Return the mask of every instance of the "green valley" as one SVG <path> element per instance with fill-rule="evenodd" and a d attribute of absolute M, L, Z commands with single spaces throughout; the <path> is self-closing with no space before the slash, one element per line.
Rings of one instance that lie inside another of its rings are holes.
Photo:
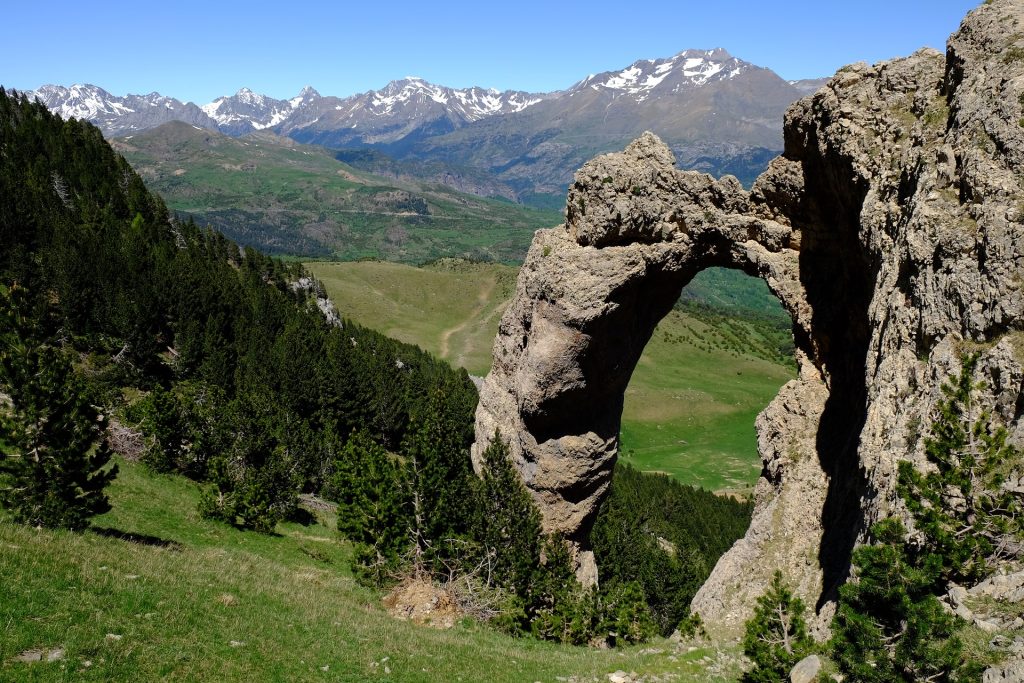
<path fill-rule="evenodd" d="M 754 485 L 760 470 L 753 419 L 777 393 L 780 386 L 795 375 L 786 315 L 764 285 L 738 271 L 705 270 L 685 289 L 680 305 L 662 320 L 646 348 L 627 389 L 621 433 L 622 460 L 642 470 L 670 474 L 682 482 L 715 490 L 743 491 Z M 420 268 L 390 263 L 307 263 L 309 270 L 321 281 L 343 316 L 422 348 L 481 377 L 489 370 L 491 349 L 501 315 L 514 289 L 515 269 L 506 266 L 443 261 Z M 691 302 L 709 300 L 714 293 L 715 308 L 703 308 Z"/>
<path fill-rule="evenodd" d="M 508 263 L 522 258 L 536 229 L 553 226 L 562 220 L 559 212 L 525 207 L 500 199 L 488 199 L 455 191 L 446 185 L 387 178 L 370 174 L 337 160 L 330 151 L 261 132 L 238 139 L 180 122 L 172 122 L 155 129 L 114 141 L 113 145 L 172 209 L 212 226 L 233 240 L 275 254 L 300 254 L 349 260 L 375 258 L 417 264 L 448 255 Z"/>

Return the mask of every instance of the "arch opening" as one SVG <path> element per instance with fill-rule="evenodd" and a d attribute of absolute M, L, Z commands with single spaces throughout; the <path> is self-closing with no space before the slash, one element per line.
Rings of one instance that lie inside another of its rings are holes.
<path fill-rule="evenodd" d="M 665 474 L 684 484 L 749 499 L 763 467 L 757 449 L 755 419 L 786 383 L 797 376 L 791 317 L 763 281 L 738 270 L 715 267 L 701 271 L 683 287 L 681 297 L 657 325 L 626 387 L 619 441 L 619 461 L 646 473 Z"/>

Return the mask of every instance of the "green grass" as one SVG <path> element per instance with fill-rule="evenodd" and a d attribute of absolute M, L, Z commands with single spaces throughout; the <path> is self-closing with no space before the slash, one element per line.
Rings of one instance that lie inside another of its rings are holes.
<path fill-rule="evenodd" d="M 279 524 L 276 536 L 265 536 L 202 520 L 196 515 L 197 485 L 179 477 L 153 474 L 141 466 L 120 461 L 121 473 L 110 490 L 114 510 L 95 520 L 95 530 L 77 534 L 27 528 L 0 518 L 0 681 L 554 681 L 560 676 L 595 681 L 618 669 L 657 674 L 672 672 L 682 681 L 712 680 L 703 657 L 717 655 L 711 648 L 690 649 L 664 641 L 620 651 L 600 651 L 508 637 L 468 621 L 446 632 L 394 619 L 380 607 L 380 595 L 355 583 L 349 569 L 350 548 L 329 528 L 334 521 L 326 518 L 311 526 Z M 64 649 L 61 660 L 27 664 L 11 660 L 29 649 Z M 735 669 L 719 680 L 732 680 Z"/>
<path fill-rule="evenodd" d="M 627 389 L 622 422 L 620 452 L 624 461 L 642 470 L 667 473 L 686 483 L 714 490 L 742 490 L 753 485 L 760 473 L 761 465 L 756 448 L 755 417 L 795 373 L 790 367 L 754 355 L 751 349 L 729 349 L 719 328 L 674 309 L 662 320 L 644 351 Z"/>
<path fill-rule="evenodd" d="M 399 340 L 414 344 L 476 375 L 483 376 L 490 369 L 492 348 L 499 321 L 514 290 L 517 269 L 507 266 L 456 261 L 444 261 L 422 268 L 384 262 L 312 262 L 305 265 L 322 282 L 342 315 Z"/>
<path fill-rule="evenodd" d="M 505 262 L 521 260 L 536 229 L 559 224 L 561 213 L 458 192 L 444 185 L 375 176 L 338 161 L 327 150 L 264 134 L 237 139 L 178 123 L 115 141 L 115 146 L 173 210 L 194 216 L 199 223 L 208 223 L 232 239 L 276 254 L 302 254 L 346 260 L 377 258 L 419 264 L 447 255 Z"/>
<path fill-rule="evenodd" d="M 685 308 L 671 312 L 659 325 L 646 348 L 627 389 L 621 433 L 621 454 L 625 461 L 642 470 L 668 473 L 683 482 L 715 490 L 744 491 L 754 484 L 762 467 L 756 450 L 755 417 L 796 372 L 779 354 L 780 339 L 789 336 L 774 325 L 767 290 L 733 276 L 711 273 L 722 301 L 729 301 L 739 317 L 731 317 Z M 424 269 L 389 263 L 308 263 L 315 276 L 322 280 L 342 315 L 404 341 L 411 342 L 480 376 L 489 370 L 493 342 L 501 315 L 514 289 L 515 269 L 503 266 L 446 262 Z M 740 287 L 728 288 L 734 280 Z"/>

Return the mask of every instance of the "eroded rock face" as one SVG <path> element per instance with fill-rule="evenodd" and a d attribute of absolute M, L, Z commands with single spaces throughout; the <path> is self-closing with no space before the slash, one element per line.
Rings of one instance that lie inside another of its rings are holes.
<path fill-rule="evenodd" d="M 764 462 L 750 531 L 721 560 L 693 604 L 713 629 L 741 627 L 775 569 L 782 569 L 808 604 L 816 606 L 818 635 L 826 631 L 836 590 L 848 576 L 850 552 L 874 520 L 901 512 L 895 490 L 896 463 L 905 459 L 924 464 L 923 438 L 945 379 L 956 372 L 964 349 L 982 351 L 979 375 L 987 384 L 985 403 L 1018 441 L 1023 440 L 1024 268 L 1024 7 L 1011 0 L 998 0 L 974 10 L 951 40 L 946 55 L 930 50 L 873 66 L 858 64 L 841 69 L 822 89 L 792 106 L 785 119 L 785 151 L 746 193 L 737 181 L 675 170 L 671 151 L 654 136 L 646 133 L 622 153 L 599 156 L 578 171 L 567 201 L 565 226 L 537 232 L 495 342 L 493 369 L 484 382 L 476 419 L 474 462 L 499 430 L 543 515 L 545 529 L 564 533 L 577 547 L 581 579 L 596 578 L 586 538 L 616 460 L 624 389 L 654 328 L 695 273 L 710 266 L 734 267 L 764 279 L 792 317 L 799 373 L 757 418 L 758 448 Z"/>

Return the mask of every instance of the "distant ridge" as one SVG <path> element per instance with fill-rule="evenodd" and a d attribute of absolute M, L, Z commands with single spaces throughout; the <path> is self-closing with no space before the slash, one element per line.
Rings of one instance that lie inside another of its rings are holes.
<path fill-rule="evenodd" d="M 706 50 L 684 50 L 668 58 L 638 60 L 625 68 L 586 76 L 564 90 L 547 93 L 442 86 L 412 75 L 392 82 L 382 88 L 344 97 L 324 95 L 309 85 L 291 99 L 276 99 L 245 88 L 201 106 L 158 94 L 116 96 L 95 85 L 44 86 L 28 94 L 63 116 L 90 120 L 109 137 L 131 136 L 176 119 L 238 138 L 260 130 L 337 150 L 371 149 L 387 157 L 368 157 L 368 170 L 435 182 L 452 182 L 477 186 L 489 195 L 499 195 L 551 209 L 560 204 L 575 169 L 596 154 L 617 150 L 648 129 L 672 146 L 681 166 L 718 175 L 729 173 L 750 182 L 782 148 L 782 114 L 791 103 L 821 86 L 825 79 L 787 82 L 770 70 L 737 58 L 722 48 Z"/>

